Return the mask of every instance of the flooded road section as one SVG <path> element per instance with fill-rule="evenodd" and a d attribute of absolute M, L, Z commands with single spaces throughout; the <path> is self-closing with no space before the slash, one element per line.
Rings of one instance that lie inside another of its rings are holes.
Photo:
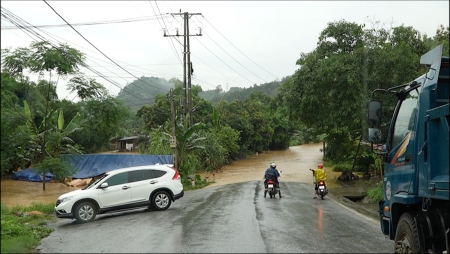
<path fill-rule="evenodd" d="M 269 151 L 262 154 L 254 155 L 242 160 L 235 161 L 230 165 L 226 165 L 220 170 L 213 172 L 205 173 L 201 174 L 202 178 L 207 176 L 211 179 L 215 178 L 215 182 L 206 188 L 233 183 L 252 181 L 258 181 L 262 179 L 265 171 L 269 166 L 270 162 L 276 162 L 278 171 L 282 171 L 279 181 L 286 182 L 313 183 L 312 172 L 308 169 L 316 169 L 318 163 L 322 163 L 322 152 L 319 152 L 323 144 L 305 144 L 307 145 L 295 146 L 283 151 Z M 332 172 L 330 168 L 325 168 L 327 175 L 327 182 L 330 188 L 339 187 L 335 180 L 340 174 L 340 172 Z"/>
<path fill-rule="evenodd" d="M 312 183 L 312 174 L 309 169 L 315 169 L 318 163 L 322 162 L 322 154 L 319 149 L 322 148 L 322 144 L 306 144 L 308 145 L 295 146 L 283 151 L 269 151 L 262 154 L 254 155 L 242 160 L 235 161 L 230 165 L 226 165 L 221 169 L 214 172 L 205 173 L 201 174 L 203 178 L 207 176 L 212 180 L 214 178 L 215 182 L 206 188 L 234 183 L 253 181 L 258 181 L 262 179 L 265 171 L 269 166 L 270 162 L 274 161 L 277 165 L 277 168 L 282 171 L 281 175 L 280 182 L 287 182 Z M 33 203 L 54 203 L 60 195 L 84 187 L 70 187 L 60 183 L 45 183 L 46 191 L 42 190 L 42 182 L 30 182 L 14 180 L 1 180 L 1 202 L 9 207 L 18 205 L 27 206 Z M 337 174 L 326 168 L 329 187 L 333 187 Z"/>

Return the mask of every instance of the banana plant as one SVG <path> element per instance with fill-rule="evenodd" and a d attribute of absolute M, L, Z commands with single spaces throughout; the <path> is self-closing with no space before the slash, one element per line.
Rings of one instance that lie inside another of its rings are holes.
<path fill-rule="evenodd" d="M 39 165 L 54 165 L 49 172 L 55 175 L 63 176 L 65 173 L 69 173 L 68 165 L 62 165 L 63 163 L 60 159 L 60 154 L 78 154 L 82 153 L 81 149 L 77 146 L 69 136 L 71 134 L 82 129 L 82 125 L 89 119 L 83 119 L 79 113 L 72 118 L 68 125 L 64 127 L 64 119 L 63 110 L 60 111 L 56 122 L 55 120 L 55 116 L 58 112 L 52 108 L 44 118 L 39 126 L 33 121 L 33 117 L 27 101 L 24 101 L 24 111 L 27 122 L 27 126 L 30 128 L 32 135 L 30 142 L 29 150 L 32 155 L 32 162 L 37 166 L 36 170 L 46 175 L 46 167 L 39 167 Z M 47 158 L 53 162 L 45 163 L 43 157 L 44 152 Z M 44 134 L 48 137 L 44 142 Z M 58 167 L 57 163 L 61 163 L 60 167 Z"/>
<path fill-rule="evenodd" d="M 193 160 L 192 156 L 191 156 L 194 149 L 206 149 L 200 142 L 206 139 L 205 137 L 199 137 L 198 131 L 203 127 L 203 123 L 196 123 L 190 126 L 188 121 L 184 121 L 184 123 L 178 121 L 175 128 L 176 132 L 177 149 L 179 156 L 177 156 L 178 161 L 178 165 L 183 168 L 185 162 L 191 161 Z M 189 113 L 186 117 L 186 119 L 189 119 Z M 189 171 L 193 170 L 192 168 L 188 168 Z M 191 162 L 189 162 L 189 164 L 194 164 Z"/>

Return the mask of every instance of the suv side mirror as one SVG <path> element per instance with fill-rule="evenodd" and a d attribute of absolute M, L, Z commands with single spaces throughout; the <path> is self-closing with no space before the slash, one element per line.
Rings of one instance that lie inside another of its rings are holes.
<path fill-rule="evenodd" d="M 102 189 L 107 188 L 109 186 L 107 182 L 105 182 L 101 184 L 100 187 Z"/>

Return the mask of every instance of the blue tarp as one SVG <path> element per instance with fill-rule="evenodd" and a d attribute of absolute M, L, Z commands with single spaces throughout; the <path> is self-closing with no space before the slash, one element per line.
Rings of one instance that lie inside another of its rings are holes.
<path fill-rule="evenodd" d="M 82 155 L 67 155 L 60 157 L 63 159 L 74 165 L 77 170 L 77 172 L 73 174 L 73 178 L 90 178 L 115 169 L 128 167 L 159 164 L 172 164 L 172 155 L 151 155 L 129 154 L 84 154 Z M 12 177 L 13 180 L 38 181 L 42 181 L 42 175 L 38 174 L 31 169 L 27 169 L 17 172 L 15 172 Z M 54 175 L 46 174 L 46 181 L 50 181 Z"/>
<path fill-rule="evenodd" d="M 42 173 L 38 173 L 33 170 L 35 169 L 30 168 L 28 169 L 23 170 L 13 173 L 11 180 L 16 180 L 31 181 L 36 182 L 42 182 L 43 178 L 42 177 Z M 48 182 L 52 180 L 53 179 L 53 175 L 50 173 L 46 173 L 46 182 Z"/>

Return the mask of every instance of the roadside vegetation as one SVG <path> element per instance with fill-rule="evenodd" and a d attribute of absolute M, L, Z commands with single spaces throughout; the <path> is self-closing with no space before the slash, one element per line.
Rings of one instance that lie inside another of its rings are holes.
<path fill-rule="evenodd" d="M 48 224 L 56 219 L 53 213 L 54 205 L 53 203 L 49 204 L 36 203 L 28 207 L 17 206 L 13 207 L 7 207 L 2 202 L 1 207 L 1 253 L 31 253 L 34 248 L 39 244 L 40 240 L 48 236 L 53 230 L 52 228 L 48 227 Z"/>
<path fill-rule="evenodd" d="M 383 200 L 383 183 L 382 181 L 378 183 L 376 188 L 372 188 L 368 190 L 367 195 L 371 200 L 377 202 Z"/>

